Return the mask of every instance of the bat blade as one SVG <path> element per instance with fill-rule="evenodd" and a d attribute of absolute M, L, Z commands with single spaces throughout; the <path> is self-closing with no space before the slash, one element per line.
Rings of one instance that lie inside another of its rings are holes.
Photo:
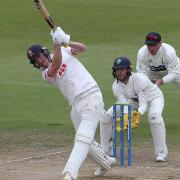
<path fill-rule="evenodd" d="M 46 8 L 42 0 L 34 0 L 35 5 L 40 14 L 45 20 L 51 28 L 51 29 L 55 30 L 56 29 L 56 25 L 50 16 L 47 9 Z"/>

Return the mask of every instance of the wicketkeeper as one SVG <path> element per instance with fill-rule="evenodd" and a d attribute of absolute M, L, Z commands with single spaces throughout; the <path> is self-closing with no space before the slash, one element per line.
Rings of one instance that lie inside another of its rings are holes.
<path fill-rule="evenodd" d="M 167 158 L 168 152 L 166 144 L 166 131 L 163 118 L 162 113 L 164 106 L 164 98 L 162 93 L 158 86 L 152 83 L 146 75 L 139 73 L 133 73 L 132 70 L 131 63 L 129 59 L 125 57 L 118 57 L 114 62 L 112 69 L 113 69 L 113 76 L 115 80 L 112 87 L 114 95 L 119 98 L 120 103 L 125 104 L 130 103 L 135 111 L 136 108 L 135 115 L 137 119 L 147 111 L 148 113 L 148 119 L 152 136 L 153 138 L 155 153 L 155 157 L 156 161 L 160 161 L 164 162 Z M 112 106 L 106 113 L 104 119 L 101 118 L 100 125 L 101 144 L 107 154 L 112 155 L 111 151 L 112 145 L 110 142 L 112 135 L 112 121 L 113 111 Z M 136 101 L 138 96 L 138 102 Z"/>

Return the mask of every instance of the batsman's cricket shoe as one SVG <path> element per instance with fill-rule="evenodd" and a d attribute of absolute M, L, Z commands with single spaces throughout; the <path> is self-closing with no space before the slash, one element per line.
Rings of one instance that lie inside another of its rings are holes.
<path fill-rule="evenodd" d="M 159 153 L 156 158 L 156 161 L 159 162 L 166 162 L 167 160 L 167 154 L 163 153 Z"/>
<path fill-rule="evenodd" d="M 104 167 L 100 167 L 95 171 L 94 175 L 97 176 L 103 176 L 106 172 L 108 169 L 102 168 Z M 110 166 L 113 167 L 116 163 L 116 159 L 112 157 L 109 157 L 109 162 L 110 160 L 111 164 Z"/>
<path fill-rule="evenodd" d="M 73 180 L 73 179 L 69 174 L 65 174 L 64 178 L 62 179 L 65 180 Z"/>
<path fill-rule="evenodd" d="M 64 177 L 63 180 L 74 180 L 72 178 Z"/>

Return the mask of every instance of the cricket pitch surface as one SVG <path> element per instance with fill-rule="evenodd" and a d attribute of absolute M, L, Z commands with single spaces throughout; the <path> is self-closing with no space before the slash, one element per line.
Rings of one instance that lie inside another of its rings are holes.
<path fill-rule="evenodd" d="M 119 166 L 119 158 L 117 164 L 102 177 L 100 178 L 94 177 L 94 172 L 98 166 L 87 158 L 84 164 L 79 173 L 78 180 L 97 180 L 101 179 L 110 180 L 112 179 L 129 180 L 180 180 L 180 149 L 174 149 L 169 150 L 168 161 L 163 163 L 161 162 L 155 162 L 154 159 L 153 149 L 151 148 L 133 147 L 133 161 L 132 166 L 128 167 L 129 166 Z M 66 147 L 66 149 L 56 149 L 52 151 L 42 150 L 38 150 L 34 152 L 30 150 L 28 151 L 15 149 L 13 153 L 9 153 L 0 157 L 0 180 L 63 180 L 62 172 L 72 148 L 73 147 Z"/>

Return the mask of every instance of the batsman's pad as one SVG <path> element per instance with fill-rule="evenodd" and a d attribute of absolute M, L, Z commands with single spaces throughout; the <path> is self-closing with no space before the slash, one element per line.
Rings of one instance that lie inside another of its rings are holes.
<path fill-rule="evenodd" d="M 76 133 L 75 140 L 75 141 L 79 141 L 84 143 L 92 145 L 91 144 L 93 143 L 94 139 L 95 129 L 92 122 L 91 121 L 87 121 L 83 120 L 80 124 L 78 129 Z"/>
<path fill-rule="evenodd" d="M 94 141 L 93 145 L 91 145 L 91 148 L 89 152 L 88 157 L 94 161 L 97 165 L 107 170 L 111 168 L 111 163 L 112 165 L 111 159 L 110 157 L 106 155 L 101 145 Z"/>
<path fill-rule="evenodd" d="M 133 111 L 132 114 L 131 127 L 132 129 L 137 128 L 138 128 L 138 127 L 140 123 L 140 113 L 136 111 Z M 126 112 L 124 115 L 124 130 L 125 132 L 128 128 L 128 115 Z M 121 129 L 120 126 L 120 118 L 117 118 L 116 121 L 116 128 L 119 133 Z"/>

